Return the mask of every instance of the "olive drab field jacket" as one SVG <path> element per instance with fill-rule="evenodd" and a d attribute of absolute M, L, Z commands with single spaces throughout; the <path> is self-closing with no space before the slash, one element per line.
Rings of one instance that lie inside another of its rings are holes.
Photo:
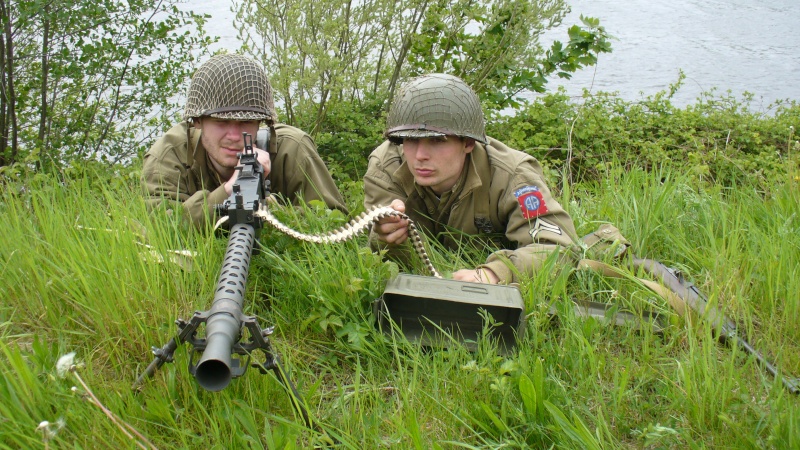
<path fill-rule="evenodd" d="M 197 227 L 201 226 L 208 220 L 213 220 L 213 206 L 224 202 L 228 197 L 224 188 L 224 183 L 213 168 L 200 138 L 201 132 L 186 122 L 182 122 L 172 128 L 156 142 L 144 156 L 142 179 L 148 206 L 152 209 L 166 202 L 180 202 L 184 213 Z M 275 124 L 270 146 L 271 171 L 268 176 L 271 193 L 280 195 L 295 205 L 301 197 L 304 201 L 321 200 L 330 208 L 348 213 L 343 198 L 320 156 L 311 137 L 299 129 L 283 124 Z"/>
<path fill-rule="evenodd" d="M 577 239 L 573 222 L 561 205 L 553 198 L 543 179 L 543 172 L 537 160 L 529 155 L 511 148 L 491 137 L 486 147 L 477 141 L 472 152 L 468 154 L 464 172 L 452 190 L 437 199 L 431 189 L 417 185 L 403 155 L 402 147 L 386 141 L 371 153 L 367 172 L 364 177 L 365 207 L 389 205 L 394 198 L 405 201 L 406 213 L 425 234 L 436 239 L 449 249 L 455 249 L 465 241 L 464 237 L 469 236 L 491 242 L 495 250 L 481 267 L 489 268 L 505 283 L 517 282 L 520 274 L 531 274 L 554 251 L 574 248 L 573 244 Z M 407 251 L 400 246 L 388 249 L 388 256 L 402 259 Z M 386 243 L 378 243 L 373 234 L 369 240 L 373 248 L 386 247 Z"/>

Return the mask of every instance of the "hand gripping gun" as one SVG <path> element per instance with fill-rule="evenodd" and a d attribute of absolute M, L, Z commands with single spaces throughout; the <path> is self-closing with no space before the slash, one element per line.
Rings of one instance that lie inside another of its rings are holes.
<path fill-rule="evenodd" d="M 257 367 L 263 374 L 272 369 L 278 379 L 287 389 L 295 409 L 301 416 L 307 426 L 313 427 L 301 397 L 281 366 L 278 357 L 272 350 L 268 336 L 272 334 L 273 327 L 262 329 L 254 316 L 243 315 L 244 296 L 251 258 L 263 221 L 256 213 L 269 196 L 269 182 L 264 179 L 264 171 L 253 148 L 251 135 L 244 133 L 244 150 L 239 156 L 238 175 L 230 197 L 216 208 L 224 227 L 229 230 L 229 240 L 211 307 L 208 311 L 197 311 L 188 322 L 182 319 L 175 321 L 180 333 L 161 348 L 153 347 L 155 358 L 133 385 L 133 390 L 139 390 L 145 379 L 153 376 L 156 370 L 166 362 L 172 362 L 174 352 L 179 345 L 188 342 L 193 347 L 189 363 L 189 371 L 203 388 L 212 391 L 219 391 L 225 388 L 233 378 L 243 376 L 249 364 Z M 265 356 L 265 361 L 250 363 L 252 353 L 261 350 Z M 205 323 L 205 339 L 197 336 L 198 328 Z M 249 341 L 241 342 L 243 329 L 248 331 Z M 259 145 L 268 149 L 268 133 L 266 142 L 262 144 L 263 135 L 259 136 Z M 242 358 L 233 358 L 234 354 L 247 357 L 243 364 Z M 199 354 L 199 360 L 194 361 Z"/>

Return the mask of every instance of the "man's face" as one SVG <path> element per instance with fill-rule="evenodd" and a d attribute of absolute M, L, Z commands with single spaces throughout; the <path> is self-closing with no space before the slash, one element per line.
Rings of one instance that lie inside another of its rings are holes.
<path fill-rule="evenodd" d="M 444 137 L 416 138 L 404 138 L 402 146 L 404 155 L 417 184 L 430 187 L 439 196 L 452 188 L 458 180 L 464 167 L 467 154 L 471 152 L 474 147 L 474 140 L 452 136 Z"/>
<path fill-rule="evenodd" d="M 238 163 L 238 155 L 244 149 L 243 131 L 255 136 L 259 127 L 259 121 L 255 120 L 245 121 L 221 119 L 209 117 L 203 117 L 196 120 L 195 127 L 202 131 L 201 141 L 207 152 L 215 169 L 223 179 L 228 179 L 233 173 Z"/>

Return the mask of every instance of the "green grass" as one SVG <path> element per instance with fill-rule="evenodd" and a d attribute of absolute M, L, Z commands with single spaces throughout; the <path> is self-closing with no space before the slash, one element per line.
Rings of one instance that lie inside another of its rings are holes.
<path fill-rule="evenodd" d="M 218 393 L 203 391 L 187 371 L 189 353 L 186 345 L 135 395 L 130 386 L 151 359 L 150 347 L 164 345 L 176 332 L 175 320 L 209 308 L 227 241 L 209 233 L 191 233 L 170 216 L 148 216 L 135 188 L 89 179 L 61 183 L 37 178 L 23 189 L 8 184 L 0 195 L 0 297 L 0 448 L 140 448 L 123 430 L 127 423 L 159 448 L 309 448 L 333 437 L 337 448 L 465 449 L 518 448 L 796 448 L 800 445 L 800 399 L 788 393 L 742 351 L 719 345 L 703 323 L 672 316 L 664 333 L 611 326 L 576 317 L 568 303 L 577 298 L 614 302 L 624 309 L 669 311 L 665 302 L 629 281 L 552 269 L 521 283 L 528 319 L 519 351 L 511 357 L 499 356 L 489 341 L 473 353 L 461 348 L 432 351 L 374 332 L 371 304 L 398 268 L 368 251 L 365 237 L 329 247 L 298 242 L 269 228 L 260 235 L 264 249 L 252 259 L 245 313 L 258 316 L 262 326 L 275 325 L 271 343 L 321 430 L 306 429 L 277 378 L 252 369 Z M 575 219 L 580 234 L 590 233 L 602 222 L 615 223 L 633 244 L 633 252 L 680 268 L 735 322 L 755 346 L 791 375 L 800 376 L 800 189 L 795 181 L 775 180 L 767 190 L 700 185 L 673 172 L 649 173 L 610 170 L 604 183 L 573 186 L 563 202 Z M 282 221 L 308 233 L 341 227 L 346 218 L 313 205 L 305 210 L 277 210 Z M 474 254 L 448 254 L 433 245 L 431 258 L 442 273 L 451 272 Z M 73 351 L 81 365 L 61 378 L 55 369 L 58 358 Z M 169 262 L 177 249 L 193 250 L 190 268 Z M 119 422 L 115 422 L 87 398 L 81 379 Z M 546 316 L 551 304 L 560 311 L 557 324 Z"/>

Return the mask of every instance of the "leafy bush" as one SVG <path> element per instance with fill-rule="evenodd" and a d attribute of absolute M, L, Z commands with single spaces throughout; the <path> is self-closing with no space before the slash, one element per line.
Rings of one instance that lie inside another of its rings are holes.
<path fill-rule="evenodd" d="M 382 101 L 374 98 L 363 101 L 345 102 L 337 103 L 327 110 L 326 119 L 320 132 L 315 137 L 320 155 L 324 158 L 336 180 L 340 182 L 346 179 L 359 180 L 366 170 L 368 157 L 372 150 L 383 141 L 383 132 L 385 128 L 385 119 L 382 112 Z"/>
<path fill-rule="evenodd" d="M 682 109 L 673 105 L 670 100 L 679 83 L 668 92 L 664 91 L 638 102 L 628 102 L 612 94 L 584 95 L 582 105 L 573 104 L 563 91 L 546 95 L 524 106 L 513 116 L 495 116 L 488 126 L 490 134 L 512 146 L 530 153 L 550 168 L 566 165 L 575 182 L 602 178 L 612 163 L 628 168 L 639 167 L 649 171 L 656 167 L 667 166 L 690 172 L 697 181 L 732 183 L 753 183 L 763 186 L 768 179 L 784 177 L 797 166 L 798 156 L 795 128 L 800 127 L 800 106 L 794 101 L 779 102 L 770 106 L 766 113 L 752 110 L 753 96 L 747 93 L 740 101 L 729 93 L 719 94 L 712 90 L 703 94 L 695 104 Z"/>

